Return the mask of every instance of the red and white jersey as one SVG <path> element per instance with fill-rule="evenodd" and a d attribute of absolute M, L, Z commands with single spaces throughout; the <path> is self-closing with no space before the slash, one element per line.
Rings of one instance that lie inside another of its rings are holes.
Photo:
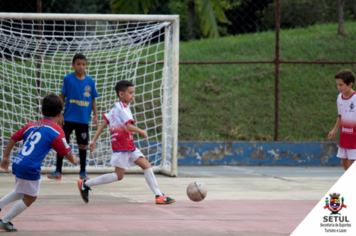
<path fill-rule="evenodd" d="M 109 113 L 103 115 L 104 119 L 109 123 L 112 141 L 112 148 L 114 152 L 123 152 L 134 151 L 136 148 L 133 141 L 133 133 L 126 130 L 126 125 L 129 123 L 135 124 L 130 108 L 123 102 L 120 101 L 115 103 L 115 106 L 111 109 Z"/>
<path fill-rule="evenodd" d="M 355 92 L 347 99 L 343 98 L 341 92 L 338 96 L 337 100 L 338 114 L 341 119 L 340 132 L 340 139 L 339 146 L 346 149 L 356 149 L 356 96 L 356 92 Z"/>

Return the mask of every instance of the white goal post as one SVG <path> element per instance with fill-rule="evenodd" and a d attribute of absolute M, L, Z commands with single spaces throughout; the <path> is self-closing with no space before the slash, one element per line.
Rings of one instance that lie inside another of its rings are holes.
<path fill-rule="evenodd" d="M 27 123 L 41 119 L 41 100 L 48 93 L 60 94 L 63 78 L 67 74 L 72 73 L 71 60 L 76 53 L 82 53 L 87 57 L 88 65 L 85 72 L 94 79 L 99 96 L 97 101 L 99 125 L 103 119 L 101 114 L 106 113 L 112 108 L 117 100 L 114 87 L 117 82 L 124 79 L 132 82 L 135 86 L 135 100 L 130 105 L 137 126 L 147 131 L 148 136 L 145 140 L 134 133 L 135 143 L 152 165 L 154 172 L 177 177 L 178 129 L 179 50 L 179 15 L 127 15 L 105 14 L 47 14 L 25 13 L 0 13 L 0 142 L 1 148 L 0 161 L 10 136 Z M 112 152 L 110 131 L 106 130 L 101 134 L 93 153 L 87 152 L 87 173 L 101 173 L 112 172 L 115 168 L 109 164 Z M 42 173 L 55 171 L 56 154 L 52 149 L 46 157 L 42 165 Z M 62 173 L 79 173 L 79 167 L 71 164 L 64 159 Z M 78 153 L 75 135 L 73 131 L 70 143 L 74 153 Z M 11 154 L 11 163 L 22 146 L 22 142 L 16 145 Z M 139 173 L 143 171 L 138 166 L 127 168 L 127 172 Z M 93 113 L 88 134 L 93 137 L 96 131 L 92 125 Z"/>

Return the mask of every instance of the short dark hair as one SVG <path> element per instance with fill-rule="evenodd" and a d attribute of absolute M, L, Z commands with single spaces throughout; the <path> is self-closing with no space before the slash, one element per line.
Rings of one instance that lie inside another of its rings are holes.
<path fill-rule="evenodd" d="M 72 60 L 72 63 L 76 63 L 74 62 L 78 59 L 82 59 L 86 61 L 87 61 L 86 57 L 82 54 L 75 54 Z"/>
<path fill-rule="evenodd" d="M 120 80 L 122 81 L 117 82 L 115 88 L 115 89 L 117 96 L 119 92 L 124 92 L 128 89 L 126 88 L 133 86 L 131 87 L 135 86 L 129 81 L 125 80 Z"/>
<path fill-rule="evenodd" d="M 340 71 L 335 75 L 335 79 L 342 79 L 345 84 L 348 85 L 352 82 L 354 85 L 355 77 L 355 76 L 350 69 L 345 69 Z"/>
<path fill-rule="evenodd" d="M 58 115 L 63 109 L 63 103 L 62 99 L 58 96 L 53 94 L 49 94 L 43 98 L 42 105 L 42 112 L 45 117 L 54 117 Z"/>

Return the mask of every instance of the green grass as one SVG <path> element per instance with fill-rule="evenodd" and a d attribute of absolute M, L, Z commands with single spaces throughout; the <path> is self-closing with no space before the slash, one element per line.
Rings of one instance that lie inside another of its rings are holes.
<path fill-rule="evenodd" d="M 274 64 L 250 64 L 240 65 L 180 65 L 180 89 L 179 140 L 273 140 L 274 130 Z M 298 141 L 327 140 L 327 134 L 333 127 L 337 117 L 336 100 L 338 93 L 333 76 L 341 69 L 349 68 L 356 72 L 356 65 L 296 65 L 282 64 L 280 68 L 279 97 L 279 140 Z M 356 41 L 356 22 L 345 22 L 345 29 L 349 35 L 342 37 L 336 36 L 337 24 L 316 25 L 305 29 L 282 30 L 280 39 L 281 59 L 289 60 L 356 61 L 356 54 L 354 48 Z M 275 32 L 264 32 L 253 34 L 180 43 L 180 61 L 228 61 L 251 60 L 273 60 L 275 47 Z"/>
<path fill-rule="evenodd" d="M 273 140 L 274 130 L 274 64 L 236 64 L 234 65 L 180 65 L 179 124 L 179 140 L 216 141 L 249 140 Z M 333 76 L 341 69 L 349 68 L 356 72 L 356 65 L 302 65 L 282 64 L 280 68 L 279 97 L 279 140 L 298 141 L 327 140 L 327 134 L 333 127 L 337 117 L 336 98 L 338 93 Z M 282 30 L 280 39 L 281 57 L 284 60 L 356 61 L 356 54 L 354 48 L 356 44 L 356 22 L 344 22 L 344 29 L 348 34 L 342 37 L 336 36 L 337 24 L 316 25 L 308 28 L 288 30 Z M 180 43 L 180 61 L 244 61 L 273 60 L 275 48 L 275 31 L 225 37 L 218 39 L 207 39 Z M 13 69 L 11 65 L 4 66 L 4 62 L 0 62 L 0 74 L 7 75 L 2 78 L 0 98 L 0 117 L 6 116 L 1 126 L 8 128 L 0 131 L 10 136 L 10 126 L 14 132 L 21 123 L 36 119 L 29 116 L 25 110 L 36 110 L 36 99 L 28 100 L 26 94 L 37 94 L 35 81 L 26 78 L 36 77 L 36 65 L 25 62 L 28 69 Z M 147 123 L 137 123 L 140 127 L 146 129 L 156 124 L 155 129 L 148 130 L 149 134 L 161 131 L 160 120 L 153 121 L 149 118 L 162 115 L 160 109 L 154 109 L 160 102 L 160 85 L 161 71 L 147 76 L 147 72 L 163 68 L 160 66 L 151 65 L 137 69 L 136 92 L 144 94 L 136 97 L 132 108 L 137 112 L 151 110 L 137 115 L 136 120 L 149 119 Z M 116 100 L 113 88 L 117 80 L 130 78 L 133 73 L 119 76 L 120 71 L 111 64 L 89 65 L 90 74 L 96 81 L 98 93 L 112 93 L 111 100 Z M 53 92 L 58 94 L 61 88 L 61 82 L 64 75 L 57 75 L 46 72 L 56 70 L 71 73 L 70 65 L 58 63 L 43 65 L 43 76 L 56 82 L 48 84 L 43 83 L 42 87 L 50 87 Z M 144 50 L 141 55 L 147 55 L 147 61 L 162 60 L 163 52 L 155 55 L 156 48 L 163 49 L 163 45 L 151 44 L 150 48 Z M 99 114 L 110 110 L 112 104 L 98 99 Z M 88 58 L 100 58 L 99 54 L 87 54 Z M 22 111 L 23 117 L 14 117 L 14 113 Z M 58 53 L 57 59 L 67 57 Z M 157 89 L 152 93 L 143 93 L 152 89 Z M 127 60 L 131 60 L 134 55 L 129 55 Z M 14 85 L 8 85 L 15 79 Z M 102 58 L 107 58 L 108 52 Z M 9 102 L 16 105 L 11 106 Z"/>

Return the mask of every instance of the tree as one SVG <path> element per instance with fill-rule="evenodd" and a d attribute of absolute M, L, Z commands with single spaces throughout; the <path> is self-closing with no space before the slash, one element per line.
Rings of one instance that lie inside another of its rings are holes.
<path fill-rule="evenodd" d="M 112 8 L 111 8 L 112 13 L 123 14 L 147 14 L 152 10 L 159 6 L 159 0 L 133 0 L 129 1 L 125 0 L 111 0 Z"/>
<path fill-rule="evenodd" d="M 156 12 L 159 7 L 160 11 L 164 10 L 164 14 L 179 14 L 181 19 L 186 19 L 186 34 L 188 39 L 193 39 L 199 36 L 214 38 L 219 37 L 220 33 L 218 24 L 221 23 L 230 24 L 225 15 L 221 0 L 133 0 L 129 1 L 125 0 L 111 0 L 111 12 L 121 14 L 146 14 Z M 166 6 L 171 9 L 162 9 L 162 6 Z M 182 8 L 188 9 L 184 13 L 182 12 Z M 186 14 L 182 17 L 182 13 Z"/>
<path fill-rule="evenodd" d="M 218 23 L 231 24 L 226 17 L 223 6 L 220 0 L 188 0 L 188 39 L 195 39 L 195 23 L 198 19 L 200 30 L 201 28 L 201 33 L 203 37 L 216 38 L 220 36 L 219 27 Z"/>
<path fill-rule="evenodd" d="M 344 13 L 343 9 L 344 5 L 344 0 L 338 0 L 338 35 L 344 35 L 343 23 Z"/>
<path fill-rule="evenodd" d="M 188 0 L 188 19 L 187 26 L 188 30 L 187 35 L 189 40 L 195 39 L 195 0 Z"/>

